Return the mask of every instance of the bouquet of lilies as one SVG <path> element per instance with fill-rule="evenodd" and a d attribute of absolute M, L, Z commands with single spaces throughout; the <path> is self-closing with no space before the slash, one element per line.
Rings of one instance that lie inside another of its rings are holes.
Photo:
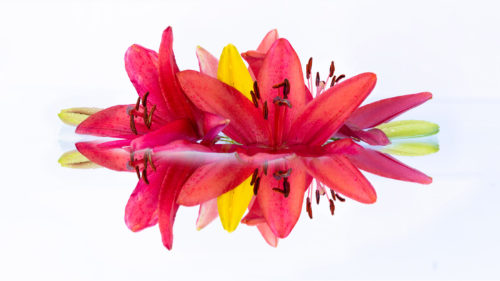
<path fill-rule="evenodd" d="M 164 32 L 158 52 L 136 45 L 130 46 L 125 55 L 125 69 L 139 96 L 136 103 L 112 106 L 106 109 L 86 108 L 73 108 L 62 110 L 59 116 L 64 122 L 76 126 L 76 133 L 103 137 L 107 139 L 75 143 L 77 151 L 64 153 L 58 161 L 64 166 L 77 168 L 101 166 L 113 170 L 137 173 L 138 182 L 126 205 L 125 224 L 134 232 L 158 224 L 165 247 L 171 249 L 173 241 L 173 225 L 179 206 L 200 206 L 196 226 L 200 230 L 218 217 L 226 231 L 234 231 L 240 223 L 256 227 L 269 245 L 276 247 L 279 239 L 287 237 L 297 222 L 304 204 L 309 217 L 313 217 L 312 200 L 319 204 L 324 197 L 332 216 L 335 211 L 335 203 L 345 201 L 345 197 L 364 203 L 375 203 L 377 196 L 375 190 L 360 170 L 384 177 L 430 185 L 432 178 L 389 155 L 424 155 L 436 152 L 439 146 L 431 143 L 397 140 L 434 135 L 440 128 L 432 122 L 414 120 L 392 121 L 392 119 L 432 98 L 429 92 L 399 96 L 360 106 L 376 85 L 376 74 L 364 73 L 349 78 L 337 72 L 332 61 L 325 80 L 312 72 L 312 59 L 303 67 L 292 45 L 274 30 L 268 33 L 256 49 L 241 53 L 231 44 L 224 47 L 219 60 L 200 46 L 196 51 L 200 71 L 188 70 L 180 71 L 174 57 L 172 28 L 168 27 Z"/>

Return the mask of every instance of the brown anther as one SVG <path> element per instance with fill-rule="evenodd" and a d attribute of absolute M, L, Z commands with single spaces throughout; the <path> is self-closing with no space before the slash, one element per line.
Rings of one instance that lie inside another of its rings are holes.
<path fill-rule="evenodd" d="M 156 166 L 155 166 L 152 158 L 152 154 L 151 150 L 149 150 L 146 152 L 146 156 L 149 163 L 153 170 L 154 171 L 156 171 Z"/>
<path fill-rule="evenodd" d="M 253 87 L 255 95 L 257 99 L 261 99 L 260 92 L 257 81 L 254 81 Z"/>
<path fill-rule="evenodd" d="M 288 182 L 288 178 L 284 178 L 283 182 L 283 186 L 284 196 L 286 199 L 289 195 L 290 191 L 290 183 Z"/>
<path fill-rule="evenodd" d="M 318 87 L 320 82 L 320 76 L 318 71 L 316 74 L 316 78 L 315 83 L 316 87 Z"/>
<path fill-rule="evenodd" d="M 268 108 L 267 101 L 264 102 L 263 115 L 265 120 L 268 120 Z"/>
<path fill-rule="evenodd" d="M 336 200 L 335 192 L 331 189 L 330 188 L 331 195 L 333 200 Z"/>
<path fill-rule="evenodd" d="M 284 86 L 285 84 L 285 82 L 281 82 L 281 83 L 273 85 L 272 88 L 276 89 Z"/>
<path fill-rule="evenodd" d="M 313 217 L 312 212 L 312 208 L 310 199 L 311 198 L 307 197 L 306 206 L 306 210 L 311 220 Z"/>
<path fill-rule="evenodd" d="M 147 170 L 148 169 L 144 168 L 142 174 L 142 179 L 146 182 L 144 183 L 149 184 L 149 181 L 147 177 Z"/>
<path fill-rule="evenodd" d="M 286 99 L 288 98 L 288 94 L 290 93 L 290 84 L 288 79 L 286 78 L 284 79 L 283 94 L 283 98 Z"/>
<path fill-rule="evenodd" d="M 140 180 L 141 177 L 139 167 L 137 166 L 135 166 L 135 170 L 138 178 Z"/>
<path fill-rule="evenodd" d="M 289 100 L 287 99 L 282 99 L 281 97 L 277 96 L 273 99 L 273 103 L 279 106 L 286 106 L 290 108 L 292 108 L 292 106 Z"/>
<path fill-rule="evenodd" d="M 260 182 L 261 178 L 259 176 L 255 181 L 254 188 L 253 186 L 253 191 L 254 195 L 257 195 L 260 184 Z"/>
<path fill-rule="evenodd" d="M 130 125 L 132 132 L 136 135 L 138 134 L 135 124 L 134 116 L 132 112 L 133 111 L 129 111 L 130 121 Z"/>
<path fill-rule="evenodd" d="M 148 119 L 149 115 L 148 114 L 147 107 L 144 107 L 143 118 L 143 120 L 147 128 L 149 129 L 150 126 L 148 124 Z"/>
<path fill-rule="evenodd" d="M 140 107 L 141 98 L 139 96 L 138 98 L 135 106 L 135 110 L 138 111 Z"/>
<path fill-rule="evenodd" d="M 330 207 L 331 216 L 332 215 L 334 215 L 335 207 L 334 203 L 332 199 L 329 199 Z"/>
<path fill-rule="evenodd" d="M 311 74 L 312 62 L 312 56 L 311 59 L 310 57 L 306 66 L 306 78 L 309 79 Z"/>
<path fill-rule="evenodd" d="M 279 193 L 285 194 L 285 191 L 281 189 L 278 187 L 274 187 L 272 190 Z"/>
<path fill-rule="evenodd" d="M 347 76 L 343 75 L 345 74 L 342 74 L 340 75 L 336 78 L 335 83 L 336 83 Z"/>
<path fill-rule="evenodd" d="M 342 197 L 337 193 L 335 194 L 338 200 L 342 202 L 345 202 L 345 199 Z"/>
<path fill-rule="evenodd" d="M 265 161 L 263 167 L 263 171 L 265 176 L 266 175 L 267 176 L 268 167 L 268 163 L 269 162 Z"/>
<path fill-rule="evenodd" d="M 253 173 L 252 178 L 250 184 L 250 185 L 254 185 L 255 182 L 257 178 L 258 172 L 258 168 L 256 168 Z"/>
<path fill-rule="evenodd" d="M 135 161 L 135 154 L 133 150 L 130 154 L 130 156 L 129 165 L 132 166 Z"/>
<path fill-rule="evenodd" d="M 147 99 L 149 95 L 149 92 L 145 92 L 147 93 L 143 96 L 142 100 L 142 104 L 145 108 L 147 105 Z"/>
<path fill-rule="evenodd" d="M 251 94 L 252 101 L 255 107 L 258 108 L 258 102 L 255 94 L 254 91 L 250 91 L 250 96 Z"/>
<path fill-rule="evenodd" d="M 315 193 L 316 199 L 316 203 L 319 204 L 320 200 L 320 192 L 317 188 Z"/>
<path fill-rule="evenodd" d="M 332 77 L 334 75 L 335 69 L 334 61 L 332 61 L 330 67 L 329 77 Z"/>
<path fill-rule="evenodd" d="M 336 77 L 334 74 L 332 81 L 331 79 L 330 87 L 333 87 L 335 83 L 336 79 Z"/>
<path fill-rule="evenodd" d="M 149 113 L 147 120 L 145 120 L 146 125 L 149 130 L 151 127 L 152 122 L 153 114 L 156 109 L 156 105 L 153 105 L 153 106 L 150 112 Z"/>

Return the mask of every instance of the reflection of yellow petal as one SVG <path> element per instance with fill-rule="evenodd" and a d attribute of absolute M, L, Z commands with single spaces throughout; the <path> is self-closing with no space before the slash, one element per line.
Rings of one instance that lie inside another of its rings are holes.
<path fill-rule="evenodd" d="M 61 165 L 61 166 L 71 168 L 82 169 L 95 168 L 99 168 L 100 166 L 92 162 L 83 155 L 77 151 L 75 150 L 71 150 L 73 151 L 68 151 L 61 155 L 61 156 L 58 161 Z"/>
<path fill-rule="evenodd" d="M 217 203 L 219 215 L 222 224 L 224 229 L 230 232 L 234 231 L 237 227 L 247 209 L 250 202 L 253 196 L 253 189 L 250 183 L 252 178 L 250 177 L 247 179 L 234 189 L 227 192 L 217 198 Z"/>
<path fill-rule="evenodd" d="M 250 92 L 253 88 L 253 81 L 251 76 L 238 51 L 234 45 L 228 44 L 223 50 L 220 58 L 217 73 L 217 79 L 233 87 L 239 91 L 244 95 L 251 100 Z"/>
<path fill-rule="evenodd" d="M 69 125 L 76 126 L 78 125 L 91 115 L 101 110 L 101 109 L 97 108 L 93 108 L 82 107 L 78 108 L 75 108 L 63 109 L 58 115 L 61 120 L 65 123 Z"/>
<path fill-rule="evenodd" d="M 415 142 L 404 142 L 402 143 L 396 143 L 382 148 L 380 151 L 391 154 L 395 155 L 404 156 L 421 156 L 435 153 L 439 151 L 439 146 L 437 143 Z"/>

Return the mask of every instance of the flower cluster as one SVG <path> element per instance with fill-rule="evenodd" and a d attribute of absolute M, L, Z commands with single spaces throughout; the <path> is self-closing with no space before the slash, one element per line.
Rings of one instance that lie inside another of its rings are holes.
<path fill-rule="evenodd" d="M 66 153 L 60 159 L 61 165 L 72 167 L 102 166 L 113 170 L 135 172 L 139 179 L 125 209 L 125 222 L 133 232 L 158 224 L 165 247 L 172 249 L 174 217 L 180 206 L 200 206 L 196 225 L 199 230 L 219 216 L 224 229 L 231 232 L 241 223 L 256 227 L 270 245 L 277 246 L 278 240 L 288 236 L 297 222 L 304 204 L 309 217 L 313 217 L 312 200 L 319 204 L 324 197 L 332 216 L 337 202 L 344 202 L 346 197 L 362 203 L 375 203 L 377 196 L 373 187 L 360 170 L 388 178 L 424 184 L 432 183 L 432 179 L 423 173 L 402 163 L 386 152 L 402 155 L 421 155 L 436 152 L 438 148 L 432 144 L 396 141 L 400 139 L 428 136 L 439 132 L 437 125 L 424 121 L 390 121 L 402 113 L 431 99 L 432 95 L 427 92 L 395 97 L 360 106 L 376 85 L 376 74 L 364 73 L 348 78 L 343 74 L 338 74 L 332 61 L 326 80 L 312 73 L 312 58 L 308 62 L 304 70 L 297 54 L 288 41 L 279 37 L 276 30 L 270 31 L 256 49 L 241 53 L 231 44 L 225 47 L 219 60 L 200 46 L 196 51 L 200 71 L 180 71 L 175 60 L 171 27 L 164 31 L 158 52 L 134 44 L 125 53 L 125 69 L 139 96 L 135 103 L 113 106 L 102 110 L 91 108 L 74 108 L 61 111 L 60 118 L 67 123 L 77 125 L 76 133 L 115 139 L 75 143 L 78 151 Z"/>

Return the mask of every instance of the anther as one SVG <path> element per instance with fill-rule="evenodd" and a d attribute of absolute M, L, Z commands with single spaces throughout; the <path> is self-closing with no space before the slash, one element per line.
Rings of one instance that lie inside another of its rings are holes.
<path fill-rule="evenodd" d="M 155 166 L 152 158 L 152 154 L 151 150 L 148 150 L 146 153 L 147 159 L 153 170 L 154 171 L 156 171 L 156 166 Z"/>
<path fill-rule="evenodd" d="M 149 185 L 149 181 L 147 177 L 147 170 L 145 167 L 142 173 L 142 177 L 143 179 L 146 183 L 147 184 Z"/>
<path fill-rule="evenodd" d="M 250 184 L 250 185 L 254 185 L 257 178 L 258 172 L 258 168 L 256 168 L 253 173 L 252 178 Z"/>
<path fill-rule="evenodd" d="M 143 120 L 147 128 L 149 129 L 150 126 L 148 124 L 149 115 L 148 114 L 147 107 L 144 107 L 143 118 Z"/>
<path fill-rule="evenodd" d="M 140 171 L 138 166 L 135 166 L 135 170 L 138 178 L 140 181 L 141 178 Z"/>
<path fill-rule="evenodd" d="M 312 62 L 312 56 L 311 59 L 310 57 L 306 66 L 306 78 L 309 79 L 311 74 Z"/>
<path fill-rule="evenodd" d="M 320 82 L 320 76 L 318 71 L 316 74 L 316 78 L 315 83 L 316 87 L 318 87 Z"/>
<path fill-rule="evenodd" d="M 333 79 L 331 80 L 330 87 L 333 87 L 335 83 L 336 79 L 336 76 L 333 76 Z"/>
<path fill-rule="evenodd" d="M 282 99 L 281 97 L 277 96 L 273 99 L 273 103 L 279 106 L 286 106 L 290 108 L 292 108 L 292 106 L 289 100 L 287 99 Z"/>
<path fill-rule="evenodd" d="M 332 77 L 335 71 L 335 68 L 334 61 L 332 61 L 330 67 L 329 77 Z"/>
<path fill-rule="evenodd" d="M 259 90 L 257 81 L 254 81 L 253 87 L 255 95 L 257 99 L 261 99 L 260 92 L 260 90 Z"/>
<path fill-rule="evenodd" d="M 265 120 L 268 120 L 268 108 L 267 101 L 265 101 L 264 104 L 263 115 Z"/>
<path fill-rule="evenodd" d="M 338 195 L 340 194 L 337 193 L 335 194 L 338 200 L 342 202 L 345 202 L 345 199 L 342 197 Z"/>
<path fill-rule="evenodd" d="M 283 185 L 284 196 L 286 199 L 289 195 L 290 191 L 290 183 L 288 182 L 288 178 L 284 178 Z"/>
<path fill-rule="evenodd" d="M 307 197 L 306 206 L 306 210 L 311 220 L 313 217 L 312 212 L 312 208 L 310 199 L 311 198 Z"/>
<path fill-rule="evenodd" d="M 153 105 L 153 106 L 150 112 L 149 113 L 147 120 L 145 120 L 146 125 L 148 128 L 149 130 L 151 127 L 153 114 L 156 109 L 156 105 Z"/>
<path fill-rule="evenodd" d="M 257 95 L 253 92 L 255 91 L 250 91 L 250 96 L 251 94 L 252 101 L 255 107 L 258 108 L 258 104 L 256 96 Z"/>
<path fill-rule="evenodd" d="M 147 93 L 143 96 L 142 100 L 142 104 L 145 108 L 146 107 L 147 101 L 148 95 L 149 97 L 149 92 L 145 92 Z"/>
<path fill-rule="evenodd" d="M 285 99 L 289 98 L 288 97 L 289 92 L 290 94 L 290 84 L 288 79 L 286 77 L 284 80 L 283 93 L 284 100 Z"/>
<path fill-rule="evenodd" d="M 263 171 L 265 176 L 266 175 L 267 176 L 268 167 L 268 163 L 269 162 L 265 161 L 263 167 Z"/>
<path fill-rule="evenodd" d="M 317 188 L 315 193 L 316 199 L 316 203 L 319 204 L 320 200 L 320 192 Z"/>
<path fill-rule="evenodd" d="M 253 191 L 254 195 L 257 195 L 260 184 L 261 179 L 259 176 L 255 181 L 254 188 L 253 186 Z"/>
<path fill-rule="evenodd" d="M 331 195 L 333 200 L 336 200 L 335 192 L 331 189 L 330 188 Z"/>
<path fill-rule="evenodd" d="M 130 154 L 130 160 L 129 164 L 130 163 L 129 165 L 131 166 L 133 165 L 132 163 L 135 162 L 135 157 L 134 153 L 135 154 L 133 150 Z"/>
<path fill-rule="evenodd" d="M 336 78 L 335 83 L 336 83 L 347 76 L 343 75 L 345 74 L 342 74 L 340 75 Z"/>
<path fill-rule="evenodd" d="M 135 107 L 135 110 L 138 111 L 140 106 L 141 99 L 142 98 L 138 97 Z"/>
<path fill-rule="evenodd" d="M 133 111 L 129 111 L 130 121 L 130 125 L 132 132 L 136 135 L 138 134 L 135 124 L 134 116 L 132 112 Z"/>
<path fill-rule="evenodd" d="M 335 207 L 334 203 L 332 199 L 329 199 L 330 205 L 330 211 L 332 216 L 334 215 Z"/>
<path fill-rule="evenodd" d="M 277 180 L 280 180 L 282 178 L 286 178 L 290 176 L 292 171 L 292 168 L 287 169 L 289 170 L 281 171 L 277 171 L 273 173 L 273 177 Z"/>

